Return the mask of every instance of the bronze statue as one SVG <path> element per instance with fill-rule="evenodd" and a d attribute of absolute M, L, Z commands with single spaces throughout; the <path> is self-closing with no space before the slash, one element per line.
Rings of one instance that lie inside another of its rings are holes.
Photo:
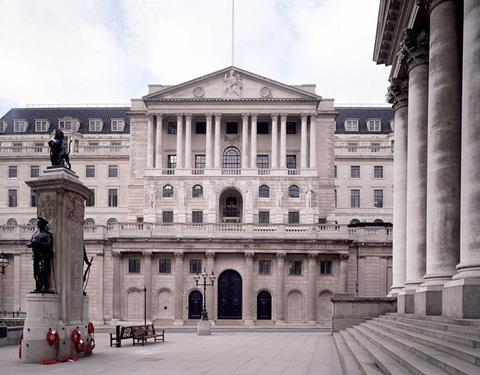
<path fill-rule="evenodd" d="M 62 130 L 56 129 L 54 139 L 49 141 L 48 144 L 50 148 L 50 158 L 52 166 L 57 167 L 64 167 L 66 163 L 67 168 L 71 170 L 71 165 L 69 161 L 69 156 L 71 149 L 71 145 L 72 141 L 71 140 L 67 150 L 67 146 L 64 142 L 64 134 Z"/>
<path fill-rule="evenodd" d="M 44 219 L 39 217 L 37 220 L 38 231 L 34 233 L 31 239 L 26 246 L 32 248 L 33 256 L 33 265 L 34 277 L 36 285 L 34 293 L 50 293 L 49 287 L 49 283 L 51 271 L 51 262 L 53 254 L 53 235 L 46 229 L 48 222 Z"/>

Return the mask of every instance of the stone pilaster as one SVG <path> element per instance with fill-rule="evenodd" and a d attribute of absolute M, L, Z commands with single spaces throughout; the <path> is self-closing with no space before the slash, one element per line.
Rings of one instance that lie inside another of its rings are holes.
<path fill-rule="evenodd" d="M 156 133 L 155 140 L 156 144 L 155 149 L 155 168 L 159 169 L 164 167 L 163 166 L 163 126 L 162 128 L 163 122 L 163 115 L 161 114 L 157 114 L 156 117 Z"/>
<path fill-rule="evenodd" d="M 307 296 L 307 320 L 309 324 L 315 324 L 316 320 L 316 292 L 317 270 L 317 253 L 308 254 L 308 273 Z"/>
<path fill-rule="evenodd" d="M 452 281 L 446 283 L 443 292 L 443 315 L 449 317 L 475 319 L 480 318 L 480 256 L 480 239 L 479 235 L 480 219 L 480 176 L 478 172 L 478 165 L 476 161 L 480 160 L 480 63 L 478 56 L 480 56 L 480 3 L 475 0 L 464 0 L 463 45 L 462 123 L 461 194 L 460 262 L 457 266 L 457 272 Z"/>
<path fill-rule="evenodd" d="M 121 320 L 122 318 L 121 312 L 122 296 L 122 287 L 121 283 L 123 270 L 121 266 L 122 256 L 121 258 L 121 253 L 117 252 L 112 252 L 113 262 L 113 294 L 112 299 L 113 297 L 113 320 Z"/>
<path fill-rule="evenodd" d="M 146 316 L 147 320 L 152 320 L 153 291 L 152 290 L 152 251 L 144 251 L 143 254 L 144 265 L 144 269 L 143 273 L 144 275 L 144 285 L 146 288 Z"/>
<path fill-rule="evenodd" d="M 339 257 L 340 270 L 339 281 L 339 289 L 340 293 L 348 293 L 348 264 L 349 254 L 340 254 Z"/>
<path fill-rule="evenodd" d="M 154 124 L 154 115 L 152 114 L 147 114 L 147 151 L 146 149 L 147 155 L 147 168 L 153 168 L 153 150 L 154 142 L 153 144 Z"/>
<path fill-rule="evenodd" d="M 177 161 L 176 165 L 176 169 L 182 169 L 183 167 L 183 114 L 177 114 L 177 125 L 176 146 L 176 157 Z"/>
<path fill-rule="evenodd" d="M 211 169 L 212 167 L 212 114 L 208 113 L 206 115 L 206 149 L 205 153 L 206 157 L 205 156 L 206 164 L 206 169 Z"/>
<path fill-rule="evenodd" d="M 307 167 L 307 125 L 308 115 L 306 114 L 301 114 L 301 144 L 300 148 L 301 156 L 301 161 L 300 168 L 302 169 L 306 169 Z"/>
<path fill-rule="evenodd" d="M 274 113 L 273 112 L 271 116 L 272 118 L 271 139 L 271 168 L 274 169 L 278 168 L 278 114 Z"/>
<path fill-rule="evenodd" d="M 317 164 L 316 159 L 317 161 L 317 154 L 316 149 L 317 145 L 316 134 L 317 120 L 317 116 L 311 114 L 310 119 L 310 167 L 311 169 L 315 169 Z"/>
<path fill-rule="evenodd" d="M 192 115 L 190 114 L 185 114 L 185 168 L 187 169 L 191 169 L 192 165 L 192 152 L 191 154 L 192 146 L 191 136 L 192 128 Z"/>
<path fill-rule="evenodd" d="M 257 151 L 257 114 L 252 114 L 251 117 L 251 138 L 250 142 L 251 146 L 251 153 L 250 168 L 255 168 L 257 167 L 256 163 Z"/>
<path fill-rule="evenodd" d="M 214 325 L 215 309 L 214 304 L 216 292 L 216 284 L 207 291 L 207 297 L 206 302 L 207 310 L 210 322 Z M 211 251 L 206 251 L 206 268 L 208 273 L 214 272 L 215 266 L 215 252 Z"/>
<path fill-rule="evenodd" d="M 250 251 L 245 253 L 245 297 L 245 314 L 244 325 L 253 325 L 253 263 L 254 253 Z"/>
<path fill-rule="evenodd" d="M 454 275 L 456 266 L 459 262 L 460 234 L 460 173 L 461 163 L 460 156 L 461 134 L 461 61 L 459 39 L 460 23 L 456 0 L 447 0 L 442 2 L 432 1 L 430 8 L 429 90 L 428 107 L 428 164 L 427 187 L 427 240 L 425 281 L 418 293 L 424 293 L 424 303 L 427 307 L 427 314 L 439 316 L 442 312 L 442 285 Z"/>
<path fill-rule="evenodd" d="M 96 299 L 95 304 L 95 312 L 96 310 L 95 318 L 96 324 L 105 324 L 104 311 L 104 282 L 105 284 L 104 275 L 104 256 L 103 251 L 95 254 L 94 262 L 95 272 L 96 273 L 95 278 L 96 285 L 95 286 Z"/>
<path fill-rule="evenodd" d="M 216 113 L 215 116 L 215 126 L 214 147 L 214 168 L 216 169 L 220 169 L 221 167 L 221 118 L 222 114 L 220 113 Z"/>
<path fill-rule="evenodd" d="M 183 299 L 184 301 L 183 278 L 183 256 L 184 256 L 183 252 L 178 251 L 174 253 L 175 259 L 175 302 L 174 325 L 183 325 L 184 321 L 183 316 L 184 311 L 183 306 L 184 308 Z"/>
<path fill-rule="evenodd" d="M 242 169 L 246 169 L 249 167 L 248 162 L 248 124 L 249 114 L 242 114 L 242 142 L 241 161 L 241 165 Z"/>
<path fill-rule="evenodd" d="M 286 129 L 287 115 L 282 113 L 281 118 L 280 141 L 280 168 L 285 169 L 286 167 Z"/>
<path fill-rule="evenodd" d="M 404 286 L 406 275 L 406 230 L 407 170 L 408 108 L 408 80 L 393 80 L 387 95 L 387 101 L 392 104 L 394 110 L 395 134 L 395 147 L 394 162 L 393 225 L 394 225 L 392 257 L 393 266 L 392 271 L 392 287 L 390 292 L 390 296 L 396 296 Z"/>
<path fill-rule="evenodd" d="M 285 261 L 286 253 L 282 252 L 278 252 L 280 253 L 276 253 L 277 265 L 276 291 L 277 308 L 276 315 L 276 324 L 285 324 L 285 306 L 284 308 L 285 302 Z"/>

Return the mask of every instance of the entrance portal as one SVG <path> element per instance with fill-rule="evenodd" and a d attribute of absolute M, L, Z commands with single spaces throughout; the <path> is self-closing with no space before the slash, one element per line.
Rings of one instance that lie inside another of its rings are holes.
<path fill-rule="evenodd" d="M 242 196 L 239 191 L 233 189 L 228 189 L 223 192 L 220 197 L 219 207 L 220 209 L 220 215 L 222 222 L 227 223 L 237 223 L 242 222 L 242 211 L 243 203 Z"/>
<path fill-rule="evenodd" d="M 188 302 L 188 318 L 191 319 L 200 319 L 201 315 L 202 308 L 203 298 L 202 294 L 198 291 L 194 290 L 196 291 L 192 291 L 189 295 Z"/>
<path fill-rule="evenodd" d="M 271 306 L 272 302 L 271 299 L 271 295 L 269 292 L 265 291 L 261 291 L 257 296 L 257 320 L 271 320 Z"/>
<path fill-rule="evenodd" d="M 218 280 L 218 319 L 242 319 L 242 280 L 240 274 L 237 272 L 232 270 L 228 270 L 221 273 Z"/>

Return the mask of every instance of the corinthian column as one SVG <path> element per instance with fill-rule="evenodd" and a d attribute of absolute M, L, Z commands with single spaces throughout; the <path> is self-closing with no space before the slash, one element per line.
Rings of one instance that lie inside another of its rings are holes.
<path fill-rule="evenodd" d="M 244 325 L 253 325 L 253 260 L 254 252 L 245 252 L 245 271 L 246 269 L 245 278 L 245 316 Z"/>
<path fill-rule="evenodd" d="M 205 151 L 206 156 L 205 161 L 206 159 L 206 169 L 211 169 L 212 167 L 212 114 L 208 113 L 206 115 L 206 153 Z"/>
<path fill-rule="evenodd" d="M 443 284 L 453 276 L 459 263 L 460 207 L 460 173 L 461 163 L 460 159 L 461 129 L 461 61 L 459 41 L 460 16 L 457 10 L 457 1 L 447 0 L 432 2 L 430 14 L 429 88 L 428 111 L 428 164 L 427 187 L 427 238 L 425 288 L 430 307 L 429 314 L 436 315 L 442 314 L 442 294 Z"/>
<path fill-rule="evenodd" d="M 191 129 L 192 115 L 190 114 L 186 114 L 185 117 L 185 168 L 187 169 L 191 169 L 191 163 L 192 159 L 191 152 Z"/>
<path fill-rule="evenodd" d="M 156 117 L 156 141 L 155 162 L 155 166 L 158 170 L 159 169 L 163 167 L 163 160 L 162 156 L 163 152 L 162 147 L 162 127 L 163 117 L 161 114 L 157 114 Z"/>
<path fill-rule="evenodd" d="M 147 168 L 153 168 L 153 128 L 154 116 L 151 114 L 147 114 L 147 164 Z"/>
<path fill-rule="evenodd" d="M 393 265 L 392 272 L 392 286 L 389 296 L 396 296 L 404 286 L 406 275 L 406 215 L 407 193 L 407 146 L 408 132 L 407 128 L 408 122 L 408 80 L 393 80 L 387 95 L 387 101 L 393 105 L 395 129 L 394 179 L 393 206 L 393 224 L 395 229 L 393 233 L 393 238 L 392 261 Z"/>
<path fill-rule="evenodd" d="M 176 147 L 176 168 L 179 169 L 183 168 L 183 150 L 182 146 L 183 138 L 183 115 L 178 113 L 177 118 L 177 126 Z"/>
<path fill-rule="evenodd" d="M 316 291 L 317 269 L 317 254 L 308 254 L 308 274 L 307 297 L 307 319 L 309 324 L 315 324 L 316 320 Z"/>
<path fill-rule="evenodd" d="M 478 57 L 480 53 L 480 3 L 476 0 L 464 0 L 463 61 L 462 123 L 461 178 L 461 199 L 460 262 L 457 266 L 457 274 L 453 277 L 453 281 L 446 283 L 443 295 L 443 314 L 450 317 L 476 319 L 480 318 L 480 309 L 475 301 L 480 301 L 480 237 L 479 233 L 480 223 L 480 175 L 478 171 L 478 162 L 480 158 L 480 61 Z"/>
<path fill-rule="evenodd" d="M 241 165 L 242 169 L 247 169 L 248 167 L 248 121 L 249 115 L 247 114 L 242 114 L 242 146 Z"/>
<path fill-rule="evenodd" d="M 152 287 L 152 251 L 144 251 L 143 255 L 144 261 L 144 284 L 146 288 L 147 292 L 146 301 L 146 318 L 151 321 L 152 317 L 152 302 L 153 298 Z"/>
<path fill-rule="evenodd" d="M 285 169 L 286 167 L 286 127 L 287 115 L 282 113 L 281 117 L 281 121 L 280 140 L 280 168 Z"/>
<path fill-rule="evenodd" d="M 215 117 L 215 126 L 214 147 L 214 167 L 215 169 L 219 169 L 221 165 L 221 144 L 220 146 L 221 140 L 221 114 L 216 112 Z"/>
<path fill-rule="evenodd" d="M 250 168 L 256 168 L 257 145 L 257 114 L 252 114 L 251 117 L 251 157 Z"/>
<path fill-rule="evenodd" d="M 316 132 L 317 118 L 315 115 L 311 115 L 310 118 L 310 168 L 315 170 L 316 166 L 316 160 L 317 156 L 316 147 Z"/>
<path fill-rule="evenodd" d="M 208 315 L 210 321 L 215 321 L 214 317 L 216 316 L 214 306 L 214 300 L 215 290 L 213 286 L 207 293 L 206 303 Z M 206 253 L 207 263 L 206 268 L 208 273 L 214 272 L 214 265 L 215 253 L 212 251 L 207 251 Z"/>
<path fill-rule="evenodd" d="M 285 258 L 286 254 L 284 252 L 276 253 L 277 264 L 277 268 L 276 289 L 277 290 L 276 297 L 277 303 L 276 320 L 276 324 L 281 324 L 285 323 L 284 305 L 285 295 Z"/>
<path fill-rule="evenodd" d="M 302 170 L 307 168 L 307 120 L 308 118 L 306 114 L 302 114 L 301 117 L 301 145 L 300 149 L 301 153 L 301 162 L 300 166 Z"/>
<path fill-rule="evenodd" d="M 274 169 L 278 168 L 278 114 L 274 113 L 271 114 L 272 119 L 271 141 L 271 168 Z"/>
<path fill-rule="evenodd" d="M 184 295 L 183 286 L 183 252 L 175 252 L 174 257 L 175 255 L 175 302 L 174 325 L 183 325 L 183 293 Z"/>

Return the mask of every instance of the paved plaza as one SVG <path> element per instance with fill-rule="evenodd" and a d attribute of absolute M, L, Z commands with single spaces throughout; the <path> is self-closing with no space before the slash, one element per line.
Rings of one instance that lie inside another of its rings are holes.
<path fill-rule="evenodd" d="M 108 334 L 96 334 L 97 347 L 93 356 L 75 362 L 52 365 L 23 364 L 17 358 L 18 346 L 11 346 L 0 348 L 1 375 L 14 374 L 57 374 L 69 372 L 73 374 L 81 373 L 88 374 L 132 374 L 136 372 L 142 374 L 189 375 L 193 374 L 218 375 L 245 375 L 256 374 L 269 375 L 280 374 L 285 375 L 342 374 L 331 334 L 324 332 L 253 333 L 217 333 L 210 336 L 199 336 L 194 333 L 166 333 L 166 342 L 133 347 L 128 341 L 120 348 L 109 348 Z"/>

